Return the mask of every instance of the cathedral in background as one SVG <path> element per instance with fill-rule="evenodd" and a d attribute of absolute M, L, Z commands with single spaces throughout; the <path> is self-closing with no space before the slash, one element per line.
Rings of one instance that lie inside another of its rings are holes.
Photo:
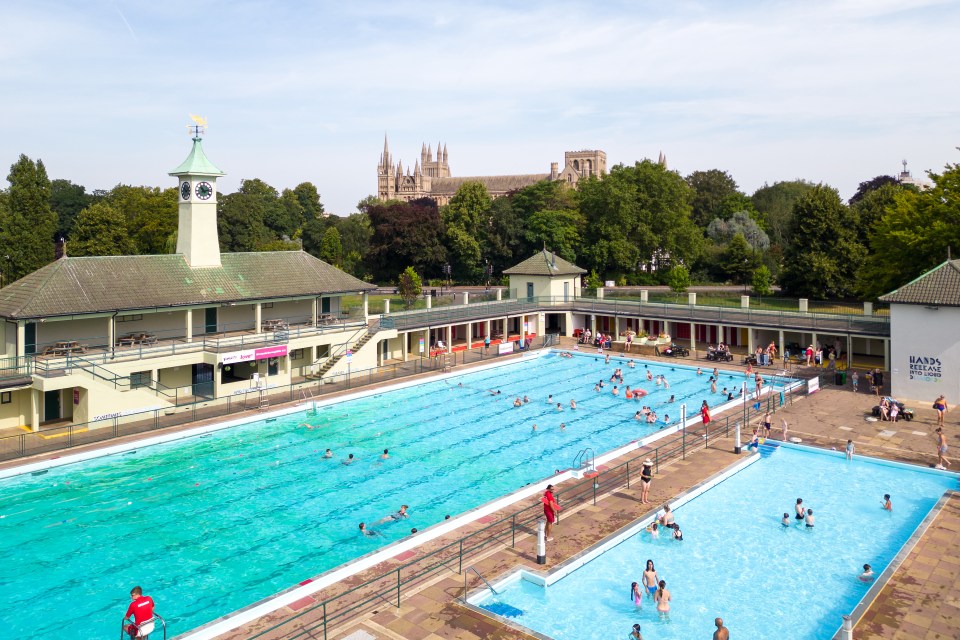
<path fill-rule="evenodd" d="M 383 201 L 390 200 L 408 201 L 425 197 L 433 199 L 438 205 L 446 205 L 464 182 L 475 181 L 484 184 L 491 197 L 495 198 L 544 180 L 562 181 L 574 187 L 580 179 L 600 175 L 606 172 L 606 153 L 600 150 L 569 151 L 564 154 L 564 166 L 561 171 L 557 162 L 551 163 L 549 173 L 515 175 L 452 177 L 446 145 L 437 144 L 435 160 L 432 147 L 424 144 L 412 171 L 408 165 L 405 170 L 400 162 L 394 164 L 385 136 L 384 147 L 378 166 L 378 198 Z"/>

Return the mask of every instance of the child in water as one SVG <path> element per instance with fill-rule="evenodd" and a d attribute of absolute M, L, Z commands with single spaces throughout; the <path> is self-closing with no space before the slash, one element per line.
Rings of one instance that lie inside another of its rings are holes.
<path fill-rule="evenodd" d="M 639 585 L 637 582 L 633 582 L 631 586 L 631 594 L 630 596 L 635 605 L 639 608 L 642 604 L 642 595 L 639 589 Z"/>

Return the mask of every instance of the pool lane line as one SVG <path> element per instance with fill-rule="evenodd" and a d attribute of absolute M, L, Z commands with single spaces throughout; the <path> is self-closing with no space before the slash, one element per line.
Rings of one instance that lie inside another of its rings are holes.
<path fill-rule="evenodd" d="M 951 498 L 960 498 L 960 492 L 947 489 L 887 566 L 875 580 L 866 593 L 857 604 L 849 615 L 853 625 L 854 629 L 890 580 L 919 542 L 947 504 Z M 833 636 L 831 640 L 842 640 L 842 620 L 841 626 Z"/>
<path fill-rule="evenodd" d="M 133 449 L 191 438 L 204 434 L 265 420 L 265 418 L 285 416 L 315 408 L 321 408 L 359 398 L 370 397 L 389 391 L 406 388 L 440 380 L 453 376 L 464 375 L 463 371 L 458 372 L 441 372 L 418 376 L 390 385 L 371 388 L 362 388 L 334 398 L 326 398 L 297 403 L 293 406 L 255 415 L 248 415 L 222 422 L 217 422 L 170 433 L 166 433 L 146 438 L 75 453 L 53 452 L 55 456 L 37 461 L 0 469 L 0 479 L 26 474 L 33 471 L 52 468 L 126 452 Z M 519 361 L 536 359 L 547 355 L 548 350 L 542 350 L 532 353 L 524 352 L 521 356 L 513 358 L 503 358 L 493 362 L 472 367 L 468 372 L 480 371 L 513 364 Z"/>

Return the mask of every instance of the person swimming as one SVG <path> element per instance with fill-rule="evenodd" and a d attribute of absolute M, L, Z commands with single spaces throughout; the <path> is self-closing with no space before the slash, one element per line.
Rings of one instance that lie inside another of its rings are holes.
<path fill-rule="evenodd" d="M 636 582 L 632 582 L 631 586 L 631 590 L 630 597 L 634 604 L 638 607 L 642 605 L 642 595 L 639 588 L 639 584 Z"/>
<path fill-rule="evenodd" d="M 781 522 L 782 526 L 787 527 L 789 527 L 791 523 L 791 520 L 788 513 L 784 513 L 783 518 Z"/>
<path fill-rule="evenodd" d="M 367 528 L 363 522 L 359 523 L 359 529 L 360 533 L 364 536 L 371 537 L 381 535 L 378 531 L 371 529 Z"/>
<path fill-rule="evenodd" d="M 570 403 L 570 409 L 572 410 L 576 410 L 577 408 L 577 404 L 575 400 L 571 398 Z"/>
<path fill-rule="evenodd" d="M 807 509 L 807 514 L 805 518 L 805 526 L 808 528 L 814 528 L 814 517 L 812 509 Z"/>
<path fill-rule="evenodd" d="M 797 498 L 795 506 L 795 520 L 804 520 L 805 510 L 803 504 L 802 498 Z"/>
<path fill-rule="evenodd" d="M 673 528 L 673 536 L 674 540 L 683 541 L 683 536 L 682 532 L 677 523 L 674 523 Z"/>
<path fill-rule="evenodd" d="M 353 455 L 352 453 L 348 455 L 348 458 L 341 461 L 341 464 L 345 465 L 349 465 L 355 462 L 354 453 Z"/>
<path fill-rule="evenodd" d="M 323 458 L 332 458 L 333 456 L 331 449 L 327 448 L 323 456 Z"/>
<path fill-rule="evenodd" d="M 891 498 L 890 494 L 885 494 L 884 497 L 883 509 L 888 511 L 892 511 L 892 507 Z"/>
<path fill-rule="evenodd" d="M 864 564 L 863 567 L 864 571 L 858 577 L 859 580 L 863 582 L 872 582 L 874 579 L 874 573 L 870 564 Z"/>

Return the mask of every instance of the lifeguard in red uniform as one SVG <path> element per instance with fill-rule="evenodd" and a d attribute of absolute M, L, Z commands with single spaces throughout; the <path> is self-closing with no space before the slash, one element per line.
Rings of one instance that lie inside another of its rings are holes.
<path fill-rule="evenodd" d="M 135 586 L 130 593 L 132 601 L 128 608 L 125 616 L 125 620 L 132 620 L 133 624 L 127 625 L 125 629 L 131 638 L 146 638 L 151 630 L 144 629 L 145 633 L 141 636 L 141 627 L 146 623 L 154 618 L 154 601 L 148 596 L 143 596 L 141 586 Z"/>

